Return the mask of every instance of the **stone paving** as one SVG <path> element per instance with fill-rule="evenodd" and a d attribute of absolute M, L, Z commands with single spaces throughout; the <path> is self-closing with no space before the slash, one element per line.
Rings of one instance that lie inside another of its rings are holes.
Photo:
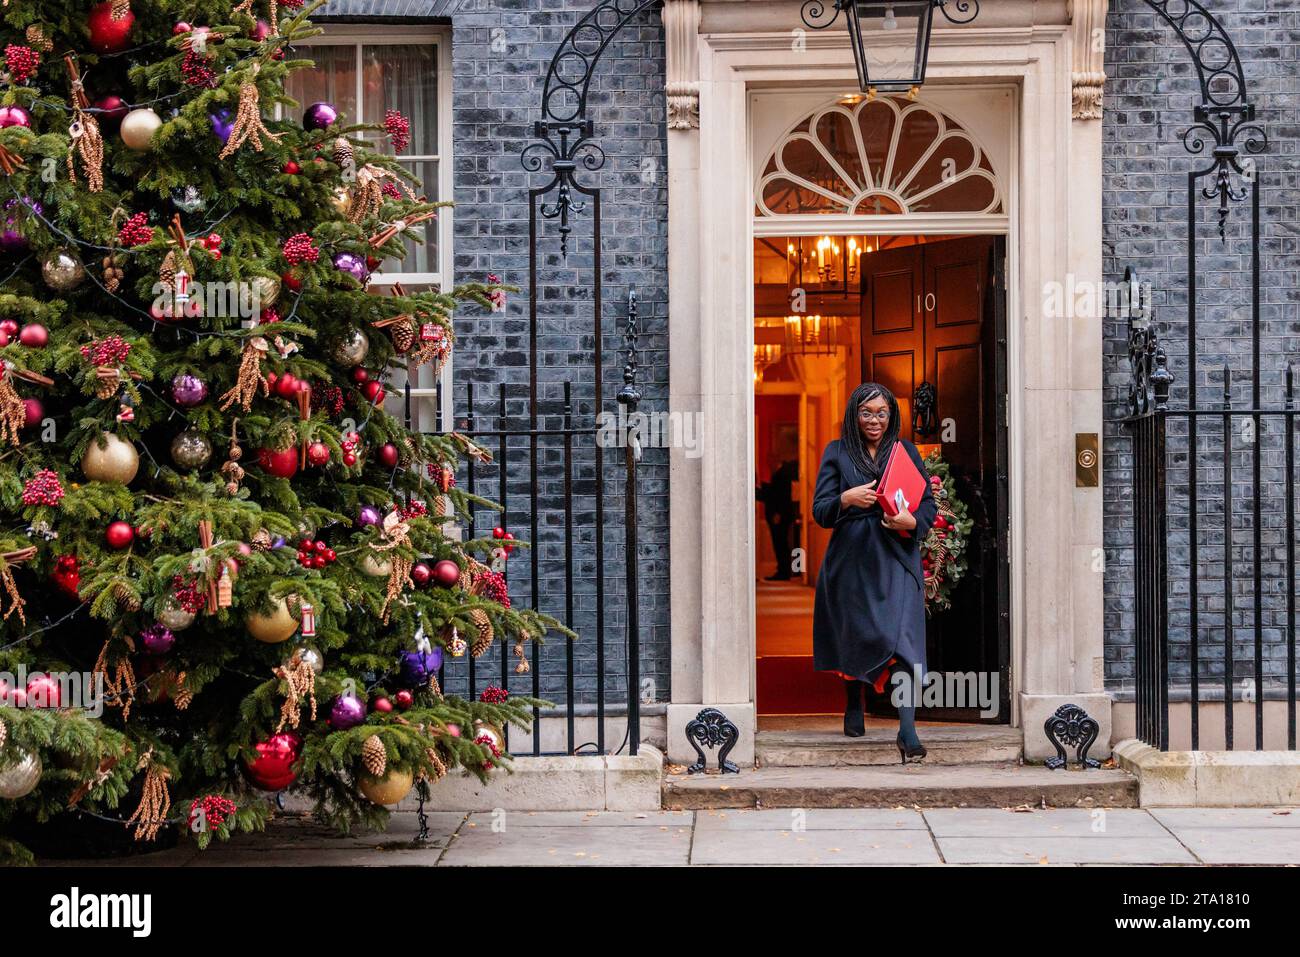
<path fill-rule="evenodd" d="M 412 846 L 419 826 L 414 812 L 395 813 L 387 833 L 342 838 L 300 816 L 286 816 L 274 822 L 266 835 L 244 836 L 199 853 L 191 844 L 150 855 L 114 860 L 57 863 L 93 866 L 292 866 L 309 865 L 523 866 L 844 865 L 1205 865 L 1244 864 L 1300 865 L 1300 808 L 1169 809 L 896 809 L 720 810 L 637 812 L 437 812 L 428 814 L 430 836 L 426 846 Z"/>

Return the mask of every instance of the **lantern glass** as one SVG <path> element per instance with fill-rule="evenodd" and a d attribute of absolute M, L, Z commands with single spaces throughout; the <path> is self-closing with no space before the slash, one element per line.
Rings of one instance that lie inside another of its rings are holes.
<path fill-rule="evenodd" d="M 862 90 L 909 90 L 922 84 L 925 78 L 934 4 L 933 0 L 906 0 L 902 3 L 885 0 L 853 0 L 849 6 L 849 29 Z"/>

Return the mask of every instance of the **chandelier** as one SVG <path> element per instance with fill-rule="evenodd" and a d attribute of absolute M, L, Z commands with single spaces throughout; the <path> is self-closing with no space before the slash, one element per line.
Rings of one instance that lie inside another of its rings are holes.
<path fill-rule="evenodd" d="M 784 323 L 785 333 L 785 348 L 788 354 L 799 356 L 821 355 L 826 356 L 834 355 L 837 349 L 848 344 L 844 341 L 842 320 L 835 316 L 823 316 L 819 314 L 793 314 L 785 317 Z"/>

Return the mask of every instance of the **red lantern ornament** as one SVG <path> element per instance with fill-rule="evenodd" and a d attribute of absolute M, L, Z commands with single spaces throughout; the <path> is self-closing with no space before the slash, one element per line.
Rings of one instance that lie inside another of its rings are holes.
<path fill-rule="evenodd" d="M 294 732 L 283 732 L 255 745 L 258 756 L 256 760 L 244 763 L 246 774 L 256 787 L 269 791 L 280 791 L 291 785 L 298 777 L 293 767 L 300 755 L 302 747 L 302 738 Z"/>
<path fill-rule="evenodd" d="M 105 536 L 106 542 L 111 549 L 122 550 L 130 546 L 135 537 L 135 531 L 129 522 L 119 520 L 110 524 L 106 530 Z"/>
<path fill-rule="evenodd" d="M 449 588 L 455 585 L 459 580 L 461 572 L 459 566 L 452 560 L 441 560 L 433 567 L 433 580 L 440 586 Z"/>
<path fill-rule="evenodd" d="M 287 479 L 297 473 L 299 458 L 298 449 L 292 446 L 284 450 L 278 451 L 263 448 L 258 451 L 258 464 L 265 471 L 274 476 Z"/>
<path fill-rule="evenodd" d="M 134 15 L 128 7 L 120 18 L 114 18 L 115 0 L 105 0 L 92 8 L 88 17 L 91 49 L 102 54 L 119 52 L 128 48 L 130 44 L 129 36 L 135 21 Z"/>
<path fill-rule="evenodd" d="M 398 448 L 393 443 L 387 443 L 379 449 L 379 458 L 384 467 L 390 469 L 397 468 L 399 457 Z"/>

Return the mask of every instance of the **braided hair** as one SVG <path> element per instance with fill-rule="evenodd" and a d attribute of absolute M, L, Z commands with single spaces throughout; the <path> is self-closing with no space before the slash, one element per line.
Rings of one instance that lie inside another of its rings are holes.
<path fill-rule="evenodd" d="M 869 481 L 878 478 L 899 435 L 900 428 L 898 403 L 892 392 L 884 386 L 876 383 L 863 383 L 856 388 L 849 397 L 841 433 L 841 444 L 852 462 Z M 858 424 L 858 415 L 862 405 L 876 398 L 883 398 L 888 405 L 889 419 L 876 451 L 875 457 L 870 456 Z"/>

